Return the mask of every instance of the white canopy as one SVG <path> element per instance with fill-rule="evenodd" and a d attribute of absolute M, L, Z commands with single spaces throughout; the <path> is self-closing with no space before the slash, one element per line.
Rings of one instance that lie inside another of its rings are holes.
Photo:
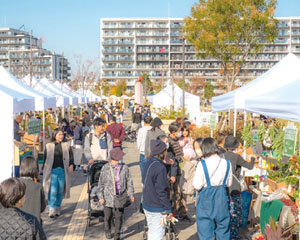
<path fill-rule="evenodd" d="M 35 108 L 34 104 L 35 104 L 34 98 L 6 87 L 0 84 L 0 96 L 1 118 L 1 132 L 2 136 L 0 139 L 0 146 L 2 157 L 0 172 L 0 183 L 7 178 L 11 177 L 12 173 L 13 166 L 14 160 L 14 126 L 13 115 L 19 112 L 22 112 L 34 110 Z"/>
<path fill-rule="evenodd" d="M 300 77 L 298 80 L 288 84 L 283 87 L 267 93 L 268 94 L 263 94 L 253 97 L 248 98 L 246 101 L 247 111 L 261 114 L 270 117 L 284 119 L 293 121 L 300 122 Z"/>
<path fill-rule="evenodd" d="M 39 92 L 31 88 L 16 78 L 8 71 L 2 66 L 0 66 L 0 84 L 1 84 L 9 88 L 14 89 L 14 90 L 30 96 L 34 97 L 35 101 L 35 109 L 36 111 L 40 111 L 45 110 L 49 108 L 55 108 L 56 104 L 56 98 Z"/>
<path fill-rule="evenodd" d="M 223 95 L 212 98 L 212 112 L 218 112 L 227 111 L 230 109 L 235 109 L 238 111 L 247 111 L 247 107 L 244 102 L 249 98 L 259 95 L 266 94 L 270 92 L 280 88 L 300 78 L 300 59 L 292 53 L 290 53 L 266 72 L 252 81 L 248 83 L 240 88 Z"/>
<path fill-rule="evenodd" d="M 0 93 L 1 91 L 0 97 L 0 101 L 2 105 L 1 110 L 2 112 L 3 110 L 2 116 L 9 112 L 10 113 L 16 114 L 17 113 L 30 111 L 35 110 L 35 104 L 34 97 L 30 96 L 6 87 L 0 84 Z"/>
<path fill-rule="evenodd" d="M 160 92 L 153 96 L 153 106 L 156 108 L 160 108 L 165 107 L 169 108 L 172 104 L 172 84 L 169 84 L 169 85 L 160 91 Z M 187 113 L 194 116 L 196 111 L 197 114 L 198 113 L 200 112 L 200 97 L 187 92 L 185 92 L 185 106 Z M 182 89 L 180 88 L 175 84 L 174 85 L 174 108 L 175 110 L 182 106 L 183 99 L 182 94 Z"/>
<path fill-rule="evenodd" d="M 78 101 L 80 104 L 85 103 L 85 100 L 83 96 L 74 91 L 65 83 L 63 85 L 57 81 L 53 83 L 55 86 L 67 93 L 79 99 L 78 100 Z"/>
<path fill-rule="evenodd" d="M 90 98 L 92 101 L 97 102 L 101 100 L 99 96 L 95 95 L 94 93 L 89 90 L 86 91 L 86 96 Z"/>
<path fill-rule="evenodd" d="M 40 81 L 34 77 L 32 77 L 32 88 L 42 93 L 52 96 L 56 98 L 56 106 L 59 107 L 64 107 L 69 106 L 69 98 L 59 93 L 48 87 Z M 21 80 L 24 82 L 28 85 L 30 84 L 30 76 L 28 75 Z"/>
<path fill-rule="evenodd" d="M 71 105 L 75 105 L 78 104 L 78 98 L 71 95 L 67 93 L 61 89 L 56 86 L 52 83 L 46 78 L 44 78 L 40 80 L 41 82 L 42 83 L 49 88 L 53 90 L 61 95 L 62 95 L 69 98 L 69 102 Z"/>

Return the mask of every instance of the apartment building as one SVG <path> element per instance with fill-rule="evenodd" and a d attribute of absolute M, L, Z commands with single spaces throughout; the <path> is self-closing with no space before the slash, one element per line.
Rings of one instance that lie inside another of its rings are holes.
<path fill-rule="evenodd" d="M 70 81 L 70 68 L 68 60 L 64 56 L 42 48 L 42 44 L 40 40 L 34 36 L 30 36 L 30 33 L 12 28 L 0 28 L 0 65 L 1 65 L 9 69 L 14 76 L 20 79 L 28 75 L 32 70 L 32 75 L 39 79 L 45 77 L 52 80 L 57 80 Z"/>
<path fill-rule="evenodd" d="M 101 18 L 100 23 L 100 74 L 102 78 L 113 84 L 116 80 L 123 79 L 127 80 L 128 88 L 132 90 L 137 79 L 144 72 L 148 73 L 152 81 L 160 82 L 164 83 L 173 76 L 176 79 L 183 79 L 183 44 L 185 47 L 184 55 L 185 57 L 185 68 L 184 73 L 186 82 L 201 78 L 214 83 L 222 78 L 220 75 L 221 64 L 217 60 L 210 58 L 200 58 L 196 56 L 194 47 L 187 41 L 183 42 L 181 31 L 183 23 L 183 18 L 110 18 Z M 237 84 L 240 85 L 249 79 L 253 79 L 266 71 L 291 51 L 300 57 L 300 17 L 289 17 L 287 18 L 278 18 L 279 22 L 278 36 L 274 43 L 266 45 L 263 51 L 256 56 L 248 59 L 242 70 L 241 74 L 238 77 Z"/>

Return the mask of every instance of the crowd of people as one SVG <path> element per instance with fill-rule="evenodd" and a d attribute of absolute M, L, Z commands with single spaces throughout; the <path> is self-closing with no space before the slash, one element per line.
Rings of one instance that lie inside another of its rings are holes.
<path fill-rule="evenodd" d="M 191 222 L 191 217 L 194 213 L 188 213 L 187 201 L 195 201 L 196 211 L 197 233 L 200 239 L 239 239 L 239 228 L 241 224 L 241 188 L 239 183 L 240 167 L 253 168 L 255 157 L 249 163 L 234 151 L 240 146 L 238 140 L 231 135 L 219 134 L 216 141 L 212 138 L 201 138 L 192 139 L 190 131 L 190 123 L 187 119 L 179 118 L 167 127 L 167 133 L 162 129 L 163 121 L 150 111 L 150 106 L 131 105 L 132 117 L 131 130 L 137 132 L 137 146 L 139 153 L 139 162 L 143 188 L 141 208 L 145 215 L 148 228 L 148 240 L 156 240 L 163 239 L 166 226 L 165 221 L 186 221 Z M 23 232 L 17 231 L 13 234 L 22 234 L 29 239 L 46 239 L 42 226 L 41 213 L 48 207 L 48 214 L 50 218 L 56 218 L 62 214 L 61 209 L 62 199 L 70 197 L 71 177 L 72 172 L 81 170 L 87 171 L 86 166 L 91 165 L 98 161 L 108 161 L 101 170 L 98 183 L 97 194 L 100 204 L 104 206 L 104 228 L 107 239 L 120 239 L 124 210 L 130 203 L 135 201 L 133 184 L 129 168 L 123 160 L 125 154 L 122 145 L 125 135 L 123 123 L 123 116 L 128 113 L 118 101 L 115 105 L 107 105 L 97 104 L 88 106 L 83 112 L 82 117 L 75 115 L 70 121 L 64 117 L 53 131 L 51 141 L 47 143 L 45 148 L 42 180 L 39 174 L 36 160 L 32 157 L 28 157 L 23 160 L 20 167 L 20 178 L 10 178 L 0 184 L 0 210 L 1 214 L 0 227 L 2 233 L 7 235 L 12 231 L 6 227 L 13 218 L 21 223 L 26 222 L 29 230 Z M 19 139 L 21 132 L 18 125 L 22 120 L 19 115 L 15 121 L 15 135 Z M 114 235 L 112 227 L 112 219 L 114 219 Z"/>

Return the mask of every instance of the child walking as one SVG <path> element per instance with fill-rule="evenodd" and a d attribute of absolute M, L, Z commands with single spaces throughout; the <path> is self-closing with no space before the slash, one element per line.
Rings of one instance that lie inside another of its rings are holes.
<path fill-rule="evenodd" d="M 111 239 L 114 237 L 115 240 L 119 240 L 120 238 L 122 219 L 124 212 L 124 208 L 116 208 L 115 206 L 114 195 L 123 195 L 127 190 L 127 193 L 130 198 L 131 202 L 134 202 L 134 189 L 133 184 L 128 166 L 120 161 L 125 154 L 120 148 L 113 148 L 110 152 L 111 161 L 104 165 L 101 171 L 98 188 L 98 194 L 99 202 L 104 205 L 104 225 L 106 237 L 107 239 Z M 111 221 L 114 214 L 115 221 L 115 231 L 114 236 L 111 232 Z"/>

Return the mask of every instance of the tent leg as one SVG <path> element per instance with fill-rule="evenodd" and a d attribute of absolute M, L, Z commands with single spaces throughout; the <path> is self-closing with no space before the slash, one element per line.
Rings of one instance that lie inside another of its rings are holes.
<path fill-rule="evenodd" d="M 237 117 L 237 111 L 235 108 L 234 113 L 234 137 L 236 137 L 236 131 Z"/>
<path fill-rule="evenodd" d="M 246 141 L 243 142 L 244 147 L 243 158 L 246 159 L 246 149 L 247 151 L 246 146 Z M 246 126 L 247 116 L 247 114 L 245 110 L 244 112 L 244 128 Z"/>
<path fill-rule="evenodd" d="M 43 152 L 45 152 L 45 110 L 43 110 Z"/>

